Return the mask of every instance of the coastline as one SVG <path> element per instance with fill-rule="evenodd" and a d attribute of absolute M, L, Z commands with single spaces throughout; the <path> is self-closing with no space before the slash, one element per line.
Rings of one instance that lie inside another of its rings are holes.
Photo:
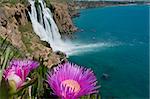
<path fill-rule="evenodd" d="M 71 13 L 70 15 L 73 22 L 73 18 L 79 17 L 80 15 L 80 10 L 88 9 L 99 8 L 111 7 L 122 6 L 136 6 L 145 5 L 149 6 L 150 4 L 150 2 L 139 2 L 141 1 L 137 2 L 122 2 L 116 1 L 118 2 L 112 1 L 103 3 L 102 1 L 79 1 L 77 2 L 72 2 L 69 4 L 68 2 L 68 9 L 72 9 L 72 12 L 68 12 Z M 78 29 L 75 31 L 73 31 L 73 33 L 76 32 L 81 32 L 85 30 L 78 28 L 74 23 L 73 25 Z M 87 6 L 90 5 L 91 3 L 93 3 L 93 4 L 92 8 L 91 6 Z M 98 3 L 99 3 L 96 7 L 94 4 Z M 78 5 L 79 2 L 82 3 L 81 5 Z M 77 6 L 72 6 L 72 5 L 76 5 Z M 83 3 L 85 2 L 86 2 L 84 5 Z M 78 3 L 76 4 L 74 3 Z M 86 6 L 84 6 L 85 4 Z M 87 3 L 89 3 L 87 4 L 86 4 Z"/>
<path fill-rule="evenodd" d="M 102 98 L 106 97 L 106 99 L 108 99 L 108 96 L 112 96 L 114 98 L 122 98 L 118 96 L 121 95 L 123 95 L 127 93 L 128 94 L 130 94 L 133 93 L 125 89 L 128 88 L 133 88 L 123 85 L 126 84 L 130 84 L 132 85 L 132 76 L 130 81 L 126 81 L 127 80 L 123 77 L 127 77 L 125 76 L 129 74 L 127 73 L 126 72 L 130 71 L 132 74 L 132 69 L 136 68 L 133 66 L 132 68 L 132 65 L 131 61 L 135 59 L 135 63 L 137 59 L 133 56 L 139 54 L 132 54 L 138 49 L 134 48 L 135 45 L 130 46 L 129 44 L 129 49 L 124 50 L 124 49 L 126 45 L 121 45 L 119 46 L 110 48 L 100 51 L 99 50 L 99 54 L 95 52 L 96 50 L 97 49 L 93 49 L 93 52 L 87 54 L 83 54 L 76 56 L 72 56 L 70 59 L 70 61 L 72 61 L 82 65 L 88 66 L 91 68 L 96 68 L 92 70 L 95 70 L 97 74 L 100 79 L 99 81 L 102 85 L 102 87 L 101 91 L 103 91 L 102 96 Z M 81 13 L 81 17 L 80 17 L 76 19 L 81 21 L 78 21 L 76 21 L 78 25 L 82 25 L 83 23 L 83 26 L 78 26 L 80 27 L 84 27 L 84 25 L 87 29 L 88 30 L 83 33 L 77 33 L 77 35 L 80 35 L 76 38 L 78 38 L 82 40 L 86 43 L 90 41 L 90 37 L 91 37 L 94 35 L 95 37 L 101 37 L 96 39 L 97 40 L 101 40 L 99 39 L 104 36 L 101 36 L 106 34 L 106 35 L 104 39 L 105 43 L 107 38 L 112 38 L 109 36 L 120 34 L 121 36 L 117 38 L 121 38 L 121 37 L 123 33 L 121 32 L 120 31 L 111 33 L 111 29 L 109 27 L 108 30 L 106 29 L 106 32 L 102 30 L 104 30 L 104 28 L 100 28 L 100 27 L 96 29 L 95 28 L 94 26 L 98 26 L 93 24 L 98 24 L 98 21 L 97 20 L 95 16 L 98 16 L 97 13 L 98 13 L 97 11 L 96 15 L 93 15 L 94 9 L 96 12 L 95 8 L 90 10 L 88 9 L 86 14 L 84 11 L 84 15 L 82 17 L 82 11 Z M 106 73 L 110 74 L 110 78 L 111 79 L 102 81 L 101 78 L 100 78 L 103 72 Z M 113 25 L 110 25 L 108 26 L 114 28 L 115 30 L 113 31 L 117 30 L 117 25 L 115 29 L 115 23 L 116 25 L 119 17 L 116 17 L 116 21 L 114 21 L 114 24 L 113 24 L 110 22 L 107 24 L 111 23 Z M 120 86 L 125 86 L 124 88 L 125 93 L 120 93 L 123 91 L 114 92 L 116 91 L 120 88 L 121 89 L 122 87 Z M 116 83 L 110 82 L 113 80 L 117 82 L 116 80 L 119 80 L 119 82 L 124 81 L 121 79 L 125 79 L 123 80 L 127 82 L 121 83 Z M 131 53 L 131 57 L 128 53 L 128 50 L 131 48 L 133 48 L 133 53 Z M 135 19 L 133 17 L 128 19 L 130 20 L 128 25 L 124 25 L 128 27 L 131 21 Z M 93 27 L 96 31 L 97 32 L 91 33 L 90 27 L 93 29 Z M 127 32 L 123 34 L 125 37 L 127 33 L 128 34 L 128 30 L 130 30 L 130 29 L 124 29 L 127 30 Z M 129 62 L 130 65 L 127 65 L 128 67 L 125 66 L 126 62 Z M 120 52 L 123 54 L 119 56 L 119 58 L 117 57 Z M 109 17 L 109 13 L 105 15 L 105 17 Z M 134 32 L 132 31 L 130 32 L 129 31 L 129 36 L 132 32 L 134 35 Z M 103 18 L 99 17 L 99 20 L 103 20 Z M 101 10 L 106 10 L 104 7 L 104 9 L 97 8 Z M 103 24 L 102 21 L 99 21 L 100 23 L 99 24 Z M 101 34 L 100 36 L 95 36 L 96 33 L 96 35 Z M 123 51 L 127 51 L 125 55 Z M 84 38 L 87 38 L 85 37 L 86 35 L 89 40 Z M 116 74 L 115 76 L 111 74 L 112 73 Z M 119 61 L 117 62 L 116 63 L 116 58 Z M 86 18 L 84 17 L 89 17 L 88 16 L 92 18 Z M 123 16 L 120 21 L 123 20 Z M 87 24 L 88 21 L 91 24 Z M 121 59 L 126 59 L 127 57 L 127 60 L 123 60 Z M 118 27 L 123 26 L 121 25 L 119 25 Z M 131 30 L 132 30 L 133 29 L 131 25 Z M 125 96 L 123 97 L 130 98 L 126 96 Z M 138 9 L 135 13 L 137 12 L 138 14 Z M 131 13 L 132 15 L 134 12 L 134 11 Z M 93 14 L 88 14 L 91 12 Z M 114 13 L 115 15 L 119 13 Z M 94 19 L 92 20 L 87 20 L 89 19 Z M 136 24 L 132 26 L 134 26 L 138 25 Z M 87 25 L 92 25 L 88 27 Z M 113 52 L 110 54 L 111 50 Z M 140 50 L 139 52 L 142 54 L 142 53 Z M 106 71 L 107 69 L 111 71 Z M 119 73 L 123 73 L 124 74 L 119 74 Z M 136 7 L 140 7 L 142 6 L 138 6 Z M 136 22 L 138 23 L 138 19 Z M 109 31 L 108 36 L 107 33 Z M 139 47 L 139 49 L 141 48 L 143 47 Z M 144 86 L 146 85 L 148 84 L 144 84 Z M 85 20 L 86 21 L 83 21 L 81 20 Z M 133 77 L 133 78 L 135 77 L 136 79 L 136 76 Z M 107 21 L 107 20 L 108 19 L 104 20 Z M 140 44 L 136 45 L 139 46 L 139 45 Z M 127 71 L 125 72 L 124 72 L 125 70 Z M 110 94 L 114 93 L 113 94 L 113 95 Z M 143 15 L 145 14 L 140 14 Z M 102 31 L 104 32 L 99 32 Z M 128 56 L 123 56 L 126 55 Z M 112 60 L 114 61 L 109 61 Z M 121 72 L 116 72 L 119 71 Z M 139 83 L 141 82 L 136 82 Z M 119 87 L 117 86 L 120 85 Z M 86 22 L 86 26 L 85 24 Z"/>
<path fill-rule="evenodd" d="M 19 53 L 24 54 L 23 56 L 30 59 L 37 59 L 42 58 L 43 64 L 43 65 L 48 67 L 50 69 L 56 66 L 59 64 L 69 60 L 67 56 L 62 52 L 60 51 L 54 52 L 49 44 L 44 41 L 41 41 L 40 39 L 35 33 L 32 26 L 31 21 L 32 20 L 28 20 L 28 14 L 25 12 L 29 10 L 24 5 L 20 5 L 22 4 L 12 6 L 7 4 L 2 8 L 0 10 L 0 16 L 0 21 L 2 26 L 0 26 L 0 33 L 1 33 L 0 37 L 3 37 L 1 41 L 6 38 L 18 51 Z M 73 19 L 72 19 L 70 10 L 66 4 L 65 5 L 65 10 L 63 5 L 59 6 L 61 5 L 55 6 L 54 10 L 53 8 L 50 9 L 54 12 L 51 14 L 55 15 L 52 17 L 58 22 L 56 22 L 58 27 L 60 23 L 59 32 L 61 27 L 62 29 L 63 30 L 67 30 L 60 33 L 65 33 L 61 35 L 72 36 L 73 31 L 70 32 L 70 23 L 72 28 L 76 24 L 72 23 Z M 106 63 L 108 64 L 102 64 L 103 60 L 104 59 L 101 59 L 101 63 L 95 64 L 99 61 L 101 57 L 104 58 L 106 56 L 102 57 L 103 54 L 100 53 L 98 57 L 100 57 L 98 60 L 91 60 L 95 58 L 96 58 L 97 53 L 95 55 L 88 56 L 84 56 L 88 58 L 86 61 L 93 61 L 90 63 L 83 63 L 90 66 L 90 64 L 98 67 L 100 65 L 104 65 L 105 67 L 103 68 L 111 67 L 114 62 L 116 62 L 117 63 L 115 60 L 111 62 L 107 61 L 107 59 L 112 60 L 111 57 L 111 54 L 108 55 L 110 58 L 106 58 Z M 99 6 L 99 8 L 122 6 L 134 6 L 138 4 L 118 4 L 114 5 Z M 91 29 L 89 33 L 90 34 L 89 36 L 87 31 L 82 30 L 80 31 L 86 32 L 82 38 L 86 37 L 84 36 L 92 37 L 91 33 L 90 32 L 95 32 L 95 35 L 98 29 L 96 31 L 95 27 Z M 90 7 L 88 8 L 84 8 L 87 9 L 98 8 L 98 7 Z M 105 76 L 106 75 L 107 77 L 107 73 L 105 70 L 104 74 L 102 70 L 103 75 Z M 97 20 L 102 19 L 104 18 L 98 18 L 100 19 L 96 19 L 96 25 L 94 26 L 97 26 Z M 100 73 L 101 69 L 95 69 L 99 71 L 96 73 Z M 82 60 L 82 58 L 78 58 L 80 63 Z M 112 55 L 115 57 L 114 52 L 112 52 Z M 118 60 L 118 63 L 119 63 L 122 60 Z M 113 65 L 116 66 L 120 66 L 116 64 L 115 64 Z M 125 59 L 129 57 L 130 56 L 126 56 Z M 132 65 L 131 63 L 128 68 L 131 68 L 130 65 Z M 116 59 L 122 59 L 117 57 L 116 58 Z M 123 60 L 122 63 L 126 64 Z M 115 88 L 111 88 L 113 89 L 117 89 L 116 86 Z M 143 54 L 142 54 L 138 56 L 143 56 Z M 129 60 L 129 64 L 131 61 L 133 60 Z M 77 9 L 79 10 L 77 11 L 81 10 L 83 9 Z M 77 16 L 78 18 L 79 14 L 79 12 Z M 104 17 L 108 16 L 110 15 L 104 15 L 106 16 Z M 109 38 L 107 34 L 106 36 L 108 38 Z M 110 70 L 114 71 L 112 68 Z M 117 23 L 115 20 L 115 24 Z M 127 29 L 125 30 L 129 30 L 131 29 Z M 110 73 L 111 77 L 114 77 L 111 75 Z M 125 83 L 121 83 L 119 84 L 123 84 Z M 111 96 L 109 97 L 113 97 L 115 96 Z M 128 51 L 127 54 L 125 55 L 128 55 Z M 124 54 L 123 52 L 122 57 Z M 101 34 L 104 35 L 104 33 Z M 101 35 L 98 36 L 101 37 Z M 117 19 L 118 21 L 118 16 Z M 114 50 L 109 50 L 112 51 Z M 131 58 L 133 57 L 132 55 Z M 136 58 L 135 61 L 136 63 Z M 125 89 L 127 88 L 126 86 Z"/>
<path fill-rule="evenodd" d="M 73 1 L 75 2 L 71 2 L 67 3 L 68 7 L 68 13 L 70 14 L 71 18 L 79 17 L 80 15 L 79 10 L 84 9 L 92 8 L 103 7 L 117 6 L 121 6 L 136 5 L 150 5 L 150 2 L 139 2 L 141 1 L 137 2 L 139 1 L 135 2 L 131 2 L 121 1 L 123 2 L 117 1 L 108 1 L 110 2 L 106 1 L 105 2 L 103 1 Z"/>
<path fill-rule="evenodd" d="M 148 2 L 140 1 L 131 2 L 125 1 L 73 1 L 75 2 L 71 2 L 70 5 L 75 5 L 75 7 L 74 7 L 76 10 L 81 9 L 91 8 L 100 7 L 110 6 L 115 5 L 115 6 L 118 5 L 131 5 L 129 4 L 133 5 L 131 4 L 136 5 L 147 5 L 148 4 L 149 6 L 150 2 L 149 0 L 149 2 L 147 1 Z"/>

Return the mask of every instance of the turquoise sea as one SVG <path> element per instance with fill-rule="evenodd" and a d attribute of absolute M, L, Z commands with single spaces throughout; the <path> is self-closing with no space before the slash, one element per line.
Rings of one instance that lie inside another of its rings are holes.
<path fill-rule="evenodd" d="M 73 55 L 69 57 L 69 60 L 75 63 L 85 67 L 92 68 L 97 77 L 100 85 L 101 85 L 100 92 L 102 99 L 148 99 L 149 95 L 149 52 L 149 13 L 149 6 L 137 6 L 121 6 L 107 7 L 99 8 L 85 9 L 80 11 L 81 14 L 80 17 L 74 18 L 74 22 L 82 31 L 74 34 L 75 38 L 74 41 L 87 44 L 97 44 L 102 43 L 102 46 L 96 48 L 91 46 L 91 48 L 84 49 L 83 53 Z M 103 72 L 109 75 L 108 79 L 102 79 Z M 92 49 L 89 52 L 88 49 Z"/>

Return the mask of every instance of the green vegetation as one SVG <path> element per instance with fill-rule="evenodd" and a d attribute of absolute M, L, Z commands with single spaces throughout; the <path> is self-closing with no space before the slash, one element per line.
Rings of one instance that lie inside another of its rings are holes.
<path fill-rule="evenodd" d="M 8 99 L 7 95 L 8 89 L 8 87 L 4 79 L 3 78 L 3 73 L 5 69 L 8 65 L 9 60 L 12 59 L 13 55 L 13 51 L 11 51 L 10 47 L 7 46 L 3 51 L 0 51 L 0 99 Z M 3 44 L 0 45 L 2 47 L 4 45 L 5 39 L 3 43 Z"/>
<path fill-rule="evenodd" d="M 45 0 L 47 7 L 51 8 L 51 4 L 50 1 L 52 0 Z"/>
<path fill-rule="evenodd" d="M 8 41 L 7 41 L 5 37 L 5 39 L 0 36 L 0 57 L 4 54 L 7 48 L 9 47 L 9 48 L 13 54 L 13 56 L 17 58 L 18 57 L 22 57 L 22 54 L 24 53 L 22 53 L 16 48 Z"/>
<path fill-rule="evenodd" d="M 30 22 L 28 22 L 24 25 L 20 25 L 19 27 L 19 31 L 22 32 L 33 32 L 32 25 Z"/>
<path fill-rule="evenodd" d="M 5 39 L 7 38 L 3 39 L 1 36 L 0 39 L 0 99 L 8 99 L 8 87 L 9 87 L 7 83 L 2 77 L 4 70 L 8 65 L 8 62 L 13 58 L 15 58 L 22 57 L 21 53 L 16 48 L 12 46 L 10 42 Z"/>
<path fill-rule="evenodd" d="M 33 31 L 32 26 L 33 25 L 29 22 L 28 22 L 24 25 L 20 25 L 19 28 L 20 33 L 21 31 L 22 40 L 26 47 L 26 48 L 30 48 L 30 47 L 32 44 L 31 40 L 33 36 L 28 34 L 30 33 L 31 35 Z M 31 52 L 31 49 L 28 50 Z"/>
<path fill-rule="evenodd" d="M 33 86 L 32 87 L 32 92 L 33 90 L 32 95 L 32 96 L 37 97 L 42 97 L 44 93 L 46 93 L 46 92 L 48 88 L 47 86 L 46 88 L 45 78 L 46 80 L 46 72 L 49 70 L 46 68 L 47 67 L 43 65 L 43 60 L 41 59 L 37 60 L 41 62 L 39 63 L 41 63 L 39 68 L 34 71 L 35 72 L 31 74 L 31 77 L 35 77 L 34 76 L 38 79 L 37 80 Z M 48 95 L 50 92 L 47 93 Z M 42 82 L 44 83 L 41 83 Z"/>
<path fill-rule="evenodd" d="M 51 2 L 55 2 L 58 3 L 56 2 L 60 3 L 64 3 L 69 2 L 74 0 L 45 0 L 47 7 L 51 8 Z"/>
<path fill-rule="evenodd" d="M 0 3 L 7 3 L 14 4 L 18 3 L 27 4 L 28 0 L 1 0 Z"/>
<path fill-rule="evenodd" d="M 33 33 L 32 24 L 29 22 L 28 21 L 25 25 L 20 25 L 19 27 L 19 31 L 21 32 L 22 40 L 23 44 L 24 43 L 26 47 L 28 52 L 31 53 L 34 51 L 31 49 L 32 43 L 32 41 L 31 41 L 33 37 L 32 33 L 33 35 L 32 31 Z"/>
<path fill-rule="evenodd" d="M 45 0 L 45 2 L 66 2 L 71 1 L 73 0 Z"/>
<path fill-rule="evenodd" d="M 23 33 L 22 36 L 22 41 L 25 45 L 27 49 L 28 52 L 31 53 L 34 51 L 31 49 L 32 43 L 31 38 L 27 33 Z"/>

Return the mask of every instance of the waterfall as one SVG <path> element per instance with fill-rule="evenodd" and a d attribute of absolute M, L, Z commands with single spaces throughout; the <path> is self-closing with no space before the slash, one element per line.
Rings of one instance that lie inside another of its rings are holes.
<path fill-rule="evenodd" d="M 29 12 L 29 14 L 33 28 L 35 33 L 39 36 L 41 40 L 48 42 L 54 51 L 60 50 L 60 47 L 59 46 L 63 47 L 61 46 L 65 45 L 63 41 L 61 40 L 61 36 L 59 32 L 58 28 L 54 20 L 53 21 L 53 17 L 51 11 L 50 11 L 48 7 L 47 9 L 45 2 L 42 0 L 38 0 L 39 4 L 38 5 L 38 10 L 39 14 L 38 16 L 37 11 L 35 5 L 35 1 L 33 0 L 29 0 L 29 2 L 31 5 L 31 12 Z M 39 16 L 39 21 L 38 19 Z"/>
<path fill-rule="evenodd" d="M 39 3 L 37 8 L 38 10 L 38 14 L 35 5 L 35 1 L 33 0 L 29 0 L 29 2 L 31 5 L 31 12 L 28 12 L 28 13 L 30 17 L 33 29 L 35 33 L 39 36 L 42 41 L 45 41 L 49 43 L 53 51 L 58 51 L 58 50 L 63 52 L 67 54 L 68 55 L 74 55 L 80 53 L 82 53 L 88 51 L 95 51 L 95 48 L 102 47 L 110 47 L 114 46 L 113 44 L 109 43 L 103 43 L 87 44 L 73 44 L 73 42 L 68 41 L 66 42 L 61 39 L 61 35 L 60 34 L 57 26 L 54 20 L 53 21 L 53 16 L 49 8 L 47 8 L 45 2 L 42 0 L 38 0 Z"/>

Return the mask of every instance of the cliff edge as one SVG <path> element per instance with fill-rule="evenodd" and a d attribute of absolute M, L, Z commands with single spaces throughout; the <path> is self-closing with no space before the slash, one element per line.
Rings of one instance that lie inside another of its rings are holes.
<path fill-rule="evenodd" d="M 14 5 L 8 3 L 4 3 L 0 8 L 0 39 L 1 41 L 7 38 L 6 40 L 9 42 L 23 54 L 25 58 L 31 58 L 39 59 L 39 58 L 43 59 L 44 63 L 44 65 L 48 66 L 50 69 L 50 67 L 59 63 L 65 59 L 65 55 L 58 53 L 53 52 L 49 45 L 46 42 L 42 42 L 39 38 L 34 32 L 32 28 L 32 26 L 27 13 L 28 13 L 28 10 L 26 6 L 22 4 L 19 3 Z"/>

